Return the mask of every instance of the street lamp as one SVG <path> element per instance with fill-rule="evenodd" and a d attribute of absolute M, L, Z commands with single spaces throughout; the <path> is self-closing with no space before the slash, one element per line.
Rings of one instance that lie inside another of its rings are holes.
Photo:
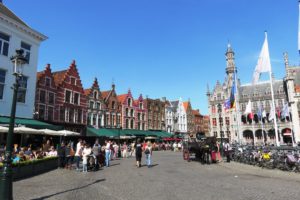
<path fill-rule="evenodd" d="M 15 55 L 10 58 L 13 64 L 14 64 L 13 69 L 13 74 L 15 77 L 15 82 L 13 86 L 13 99 L 12 103 L 10 119 L 9 126 L 9 130 L 7 136 L 6 144 L 5 157 L 3 163 L 3 169 L 0 175 L 0 199 L 13 199 L 13 189 L 12 184 L 13 180 L 12 173 L 12 166 L 13 136 L 14 132 L 15 116 L 16 111 L 17 95 L 20 84 L 19 82 L 21 77 L 23 76 L 23 65 L 27 63 L 27 59 L 23 56 L 24 51 L 21 48 L 20 50 L 16 50 L 16 55 Z"/>
<path fill-rule="evenodd" d="M 220 146 L 221 156 L 223 156 L 223 137 L 222 124 L 223 126 L 222 122 L 223 124 L 222 111 L 222 106 L 219 102 L 218 107 L 219 118 L 220 132 L 221 142 Z"/>
<path fill-rule="evenodd" d="M 120 132 L 122 128 L 118 123 L 118 141 L 119 145 L 118 152 L 118 157 L 121 158 L 121 149 L 120 136 Z"/>

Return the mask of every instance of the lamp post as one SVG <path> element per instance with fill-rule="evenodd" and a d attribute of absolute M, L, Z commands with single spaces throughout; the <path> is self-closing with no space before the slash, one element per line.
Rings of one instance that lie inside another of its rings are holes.
<path fill-rule="evenodd" d="M 118 141 L 119 145 L 118 152 L 118 157 L 121 158 L 121 149 L 120 136 L 120 132 L 122 128 L 119 124 L 118 127 Z"/>
<path fill-rule="evenodd" d="M 5 154 L 3 169 L 0 175 L 0 199 L 7 200 L 13 199 L 13 189 L 12 184 L 13 180 L 12 173 L 12 166 L 13 136 L 14 132 L 15 116 L 16 111 L 17 95 L 20 84 L 19 81 L 21 76 L 22 78 L 23 74 L 23 65 L 27 63 L 27 59 L 23 56 L 23 52 L 24 53 L 22 49 L 18 50 L 16 50 L 16 55 L 15 55 L 10 58 L 13 64 L 14 64 L 13 69 L 13 74 L 15 77 L 15 82 L 13 86 L 13 97 L 11 111 L 9 126 L 9 130 L 7 135 L 6 146 Z"/>
<path fill-rule="evenodd" d="M 221 141 L 220 148 L 221 156 L 223 156 L 223 134 L 222 127 L 223 123 L 222 112 L 222 106 L 219 102 L 218 107 L 219 118 L 220 132 Z"/>

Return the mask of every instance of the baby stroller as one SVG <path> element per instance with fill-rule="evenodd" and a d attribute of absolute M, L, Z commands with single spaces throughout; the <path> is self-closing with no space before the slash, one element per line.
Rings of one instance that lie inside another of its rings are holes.
<path fill-rule="evenodd" d="M 90 171 L 96 171 L 96 160 L 97 160 L 93 154 L 89 155 L 88 157 L 87 170 Z"/>

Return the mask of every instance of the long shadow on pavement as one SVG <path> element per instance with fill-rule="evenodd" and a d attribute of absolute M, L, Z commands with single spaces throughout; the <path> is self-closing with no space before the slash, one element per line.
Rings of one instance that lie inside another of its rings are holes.
<path fill-rule="evenodd" d="M 97 180 L 89 184 L 76 188 L 71 189 L 64 191 L 63 191 L 53 194 L 41 197 L 32 199 L 30 200 L 43 200 L 57 195 L 65 193 L 76 190 L 82 189 L 88 187 L 92 185 L 106 180 L 107 179 L 101 179 Z"/>

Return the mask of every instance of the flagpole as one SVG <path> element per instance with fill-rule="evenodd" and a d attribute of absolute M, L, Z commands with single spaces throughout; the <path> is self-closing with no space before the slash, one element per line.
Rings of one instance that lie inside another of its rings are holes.
<path fill-rule="evenodd" d="M 291 122 L 291 118 L 292 120 L 291 115 L 289 111 L 289 105 L 288 107 L 288 111 L 289 119 L 289 123 L 291 131 L 292 145 L 295 146 L 294 135 L 293 124 Z"/>
<path fill-rule="evenodd" d="M 240 146 L 242 143 L 242 139 L 240 131 L 240 121 L 241 119 L 239 113 L 240 115 L 239 100 L 239 92 L 237 86 L 237 71 L 235 68 L 234 73 L 235 83 L 236 99 L 235 97 L 236 105 L 236 119 L 237 129 L 236 127 L 238 134 L 238 139 Z"/>
<path fill-rule="evenodd" d="M 272 102 L 272 106 L 274 110 L 274 112 L 272 112 L 273 116 L 271 117 L 273 117 L 274 125 L 275 132 L 276 146 L 280 146 L 280 144 L 278 138 L 278 130 L 276 117 L 275 110 L 275 106 L 274 95 L 273 86 L 272 71 L 271 67 L 270 66 L 269 74 L 270 82 L 271 92 Z M 265 37 L 267 42 L 267 32 L 265 32 Z"/>
<path fill-rule="evenodd" d="M 264 128 L 262 120 L 262 112 L 261 107 L 262 109 L 261 104 L 261 100 L 259 100 L 260 116 L 261 114 L 260 119 L 262 131 L 263 144 L 265 144 L 264 130 Z"/>

